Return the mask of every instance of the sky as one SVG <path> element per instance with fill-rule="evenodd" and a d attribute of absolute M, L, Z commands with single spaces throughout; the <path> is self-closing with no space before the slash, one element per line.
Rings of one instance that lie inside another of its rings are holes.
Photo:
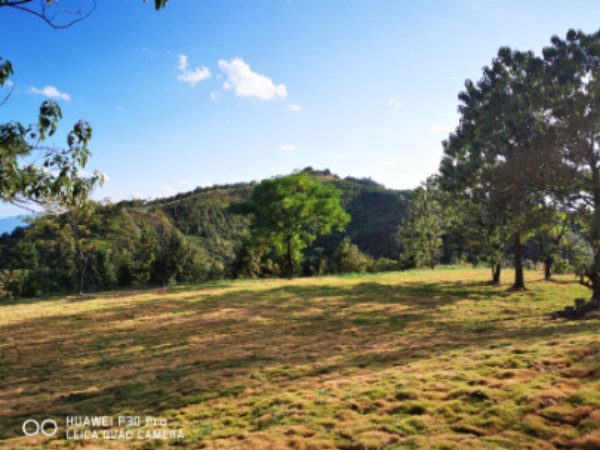
<path fill-rule="evenodd" d="M 85 170 L 105 173 L 106 183 L 93 194 L 96 199 L 149 199 L 189 191 L 197 187 L 264 179 L 307 167 L 330 170 L 340 176 L 369 177 L 391 189 L 413 189 L 437 170 L 442 154 L 442 142 L 459 122 L 457 96 L 467 79 L 478 80 L 501 46 L 540 53 L 554 35 L 564 36 L 570 27 L 590 33 L 600 29 L 600 2 L 576 0 L 476 0 L 171 0 L 165 10 L 155 12 L 152 2 L 137 0 L 98 0 L 97 8 L 88 18 L 64 30 L 55 30 L 33 15 L 0 7 L 0 56 L 12 61 L 15 73 L 11 81 L 12 96 L 0 109 L 0 123 L 16 120 L 29 124 L 35 122 L 40 103 L 49 97 L 59 102 L 64 120 L 50 144 L 64 147 L 66 134 L 76 121 L 84 118 L 93 126 L 92 157 Z M 0 218 L 22 214 L 22 210 L 0 203 Z M 87 0 L 63 0 L 59 3 L 67 11 L 86 5 Z"/>

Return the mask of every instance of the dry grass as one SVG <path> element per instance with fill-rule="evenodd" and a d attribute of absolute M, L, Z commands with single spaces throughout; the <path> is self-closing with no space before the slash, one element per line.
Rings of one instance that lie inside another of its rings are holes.
<path fill-rule="evenodd" d="M 163 447 L 225 449 L 409 449 L 600 448 L 600 319 L 577 322 L 549 321 L 549 313 L 589 294 L 569 276 L 545 283 L 539 273 L 528 273 L 528 292 L 508 293 L 508 284 L 499 287 L 487 286 L 488 270 L 452 269 L 358 276 L 230 282 L 151 291 L 112 293 L 76 298 L 32 300 L 0 305 L 0 448 L 79 448 L 150 449 Z M 55 418 L 61 425 L 65 416 L 154 415 L 168 419 L 170 427 L 183 429 L 184 441 L 68 441 L 62 432 L 52 438 L 23 437 L 20 424 L 27 418 Z"/>

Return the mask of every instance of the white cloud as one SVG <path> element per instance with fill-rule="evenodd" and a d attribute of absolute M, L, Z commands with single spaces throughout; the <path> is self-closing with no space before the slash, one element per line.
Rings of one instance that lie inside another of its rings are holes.
<path fill-rule="evenodd" d="M 219 91 L 214 91 L 210 93 L 210 96 L 211 100 L 215 101 L 223 94 Z"/>
<path fill-rule="evenodd" d="M 5 87 L 9 87 L 9 88 L 14 86 L 14 82 L 13 81 L 9 79 L 10 80 L 6 80 L 4 84 Z"/>
<path fill-rule="evenodd" d="M 119 105 L 117 105 L 116 108 L 116 110 L 120 112 L 124 112 L 126 111 L 125 108 Z"/>
<path fill-rule="evenodd" d="M 54 98 L 68 101 L 72 100 L 69 94 L 61 92 L 54 86 L 47 86 L 42 89 L 38 89 L 34 87 L 30 87 L 30 92 L 36 94 L 45 96 L 49 98 Z"/>
<path fill-rule="evenodd" d="M 401 105 L 398 100 L 392 97 L 388 100 L 388 104 L 391 108 L 393 112 L 397 112 L 401 109 Z"/>
<path fill-rule="evenodd" d="M 453 126 L 441 125 L 433 125 L 429 127 L 429 130 L 433 132 L 439 132 L 448 133 L 453 132 L 455 128 Z"/>
<path fill-rule="evenodd" d="M 293 145 L 291 144 L 282 144 L 278 146 L 278 150 L 279 149 L 286 152 L 294 152 L 298 149 Z"/>
<path fill-rule="evenodd" d="M 181 54 L 179 54 L 178 57 L 178 67 L 177 65 L 178 70 L 182 71 L 186 71 L 188 66 L 188 59 L 187 55 Z"/>
<path fill-rule="evenodd" d="M 291 104 L 287 106 L 287 109 L 294 112 L 299 112 L 303 111 L 303 108 L 299 105 L 295 104 Z"/>
<path fill-rule="evenodd" d="M 235 58 L 230 61 L 220 60 L 218 64 L 221 70 L 227 74 L 227 80 L 223 85 L 223 90 L 229 90 L 234 88 L 236 96 L 247 97 L 256 97 L 262 100 L 271 100 L 277 98 L 285 99 L 287 96 L 287 87 L 283 84 L 275 85 L 272 80 L 265 76 L 252 71 L 249 65 L 244 62 L 241 58 Z"/>
<path fill-rule="evenodd" d="M 188 84 L 192 87 L 195 86 L 198 82 L 202 81 L 211 77 L 211 73 L 209 69 L 203 66 L 201 68 L 197 68 L 193 70 L 188 69 L 189 64 L 187 55 L 182 54 L 178 54 L 178 63 L 177 67 L 180 73 L 176 78 L 180 81 Z"/>

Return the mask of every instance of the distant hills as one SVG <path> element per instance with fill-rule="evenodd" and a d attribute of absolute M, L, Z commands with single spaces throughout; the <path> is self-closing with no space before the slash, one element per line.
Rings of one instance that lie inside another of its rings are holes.
<path fill-rule="evenodd" d="M 251 221 L 250 217 L 234 213 L 231 205 L 249 200 L 257 183 L 251 182 L 199 188 L 192 191 L 150 201 L 130 200 L 98 207 L 93 217 L 86 224 L 85 245 L 90 248 L 90 259 L 86 274 L 86 290 L 109 289 L 116 287 L 138 286 L 157 281 L 159 266 L 159 245 L 172 245 L 176 230 L 185 236 L 185 250 L 178 259 L 178 281 L 198 281 L 239 275 L 244 260 L 244 239 Z M 345 230 L 318 238 L 305 252 L 305 265 L 299 273 L 311 274 L 317 261 L 326 261 L 327 270 L 336 270 L 336 258 L 342 248 L 355 248 L 348 245 L 347 238 L 375 264 L 397 267 L 392 260 L 397 261 L 401 250 L 396 238 L 397 229 L 413 197 L 414 191 L 389 189 L 368 178 L 339 177 L 328 170 L 314 170 L 310 167 L 303 170 L 314 178 L 341 190 L 341 204 L 352 218 Z M 0 235 L 0 270 L 12 270 L 24 278 L 17 283 L 20 291 L 17 295 L 34 296 L 42 292 L 70 291 L 76 285 L 75 252 L 73 243 L 59 217 L 39 216 L 31 228 Z M 24 224 L 23 218 L 8 218 L 0 220 L 3 231 L 9 232 Z M 266 276 L 277 274 L 276 262 L 267 257 L 261 269 Z M 169 247 L 168 252 L 177 252 Z"/>
<path fill-rule="evenodd" d="M 362 251 L 375 258 L 383 257 L 398 259 L 400 247 L 395 238 L 395 234 L 406 209 L 413 197 L 413 191 L 388 189 L 369 178 L 360 179 L 351 177 L 341 178 L 327 170 L 315 170 L 309 167 L 303 170 L 325 183 L 332 184 L 342 191 L 341 201 L 344 208 L 351 216 L 351 220 L 343 234 L 335 235 L 316 242 L 315 246 L 330 247 L 342 240 L 347 235 Z M 216 255 L 232 257 L 234 244 L 248 225 L 248 218 L 231 214 L 227 209 L 232 202 L 240 202 L 248 200 L 256 183 L 251 182 L 197 189 L 193 191 L 166 198 L 158 199 L 147 204 L 151 207 L 160 207 L 173 221 L 176 227 L 185 234 L 192 237 L 212 256 L 221 259 Z"/>

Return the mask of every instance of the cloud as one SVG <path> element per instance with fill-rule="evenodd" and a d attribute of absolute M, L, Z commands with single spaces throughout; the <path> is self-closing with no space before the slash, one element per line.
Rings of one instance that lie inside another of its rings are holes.
<path fill-rule="evenodd" d="M 453 131 L 454 131 L 455 127 L 451 126 L 443 125 L 433 125 L 429 127 L 429 130 L 433 132 L 438 132 L 449 133 Z"/>
<path fill-rule="evenodd" d="M 177 65 L 178 70 L 182 71 L 186 71 L 189 63 L 188 64 L 188 59 L 187 55 L 181 54 L 179 54 L 178 57 L 178 67 Z"/>
<path fill-rule="evenodd" d="M 219 91 L 214 91 L 210 93 L 210 96 L 211 100 L 215 101 L 223 94 Z"/>
<path fill-rule="evenodd" d="M 12 80 L 8 79 L 10 80 L 6 80 L 4 84 L 5 87 L 9 87 L 9 88 L 14 86 L 15 83 Z"/>
<path fill-rule="evenodd" d="M 189 70 L 188 67 L 189 64 L 187 55 L 182 54 L 178 54 L 178 63 L 177 67 L 180 73 L 176 78 L 180 81 L 186 83 L 193 87 L 199 82 L 211 77 L 211 73 L 209 69 L 203 66 L 201 68 L 197 68 L 193 70 Z"/>
<path fill-rule="evenodd" d="M 285 99 L 287 96 L 287 87 L 283 84 L 275 85 L 272 80 L 265 76 L 252 71 L 249 65 L 244 62 L 241 58 L 235 58 L 230 61 L 222 60 L 218 62 L 219 67 L 227 76 L 227 80 L 223 85 L 223 90 L 235 89 L 235 95 L 242 97 L 255 97 L 261 100 L 271 100 L 277 98 Z"/>
<path fill-rule="evenodd" d="M 69 94 L 61 92 L 54 86 L 47 86 L 42 89 L 38 89 L 34 87 L 30 87 L 30 92 L 36 94 L 45 96 L 49 98 L 54 98 L 68 101 L 72 100 Z"/>
<path fill-rule="evenodd" d="M 278 150 L 279 149 L 286 152 L 294 152 L 298 149 L 293 145 L 291 144 L 282 144 L 278 146 Z"/>
<path fill-rule="evenodd" d="M 287 109 L 294 112 L 299 112 L 303 111 L 303 108 L 299 105 L 295 104 L 291 104 L 287 106 Z"/>
<path fill-rule="evenodd" d="M 117 105 L 116 108 L 117 111 L 120 112 L 124 112 L 126 111 L 125 108 L 119 105 Z"/>
<path fill-rule="evenodd" d="M 391 108 L 393 112 L 397 112 L 401 109 L 401 105 L 398 100 L 392 97 L 388 100 L 388 104 Z"/>

